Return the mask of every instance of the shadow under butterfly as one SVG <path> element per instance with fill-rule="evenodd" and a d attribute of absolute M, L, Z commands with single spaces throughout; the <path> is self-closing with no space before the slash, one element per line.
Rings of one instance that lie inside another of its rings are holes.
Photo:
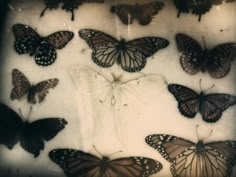
<path fill-rule="evenodd" d="M 213 123 L 218 121 L 221 117 L 224 111 L 231 106 L 236 104 L 236 96 L 228 94 L 222 93 L 204 94 L 203 90 L 202 92 L 201 90 L 200 94 L 197 93 L 193 90 L 185 86 L 177 84 L 168 84 L 168 89 L 173 95 L 177 101 L 178 103 L 178 108 L 181 114 L 188 118 L 194 118 L 198 112 L 201 114 L 204 121 L 209 123 Z"/>
<path fill-rule="evenodd" d="M 140 5 L 138 4 L 133 5 L 129 4 L 119 4 L 111 7 L 111 12 L 117 14 L 121 21 L 126 25 L 131 24 L 133 23 L 133 19 L 135 18 L 139 21 L 140 25 L 147 25 L 151 22 L 154 15 L 158 14 L 159 11 L 164 7 L 164 3 L 163 2 L 155 1 L 153 2 Z"/>
<path fill-rule="evenodd" d="M 44 0 L 45 4 L 46 7 L 44 8 L 40 14 L 40 17 L 42 17 L 47 9 L 53 10 L 51 9 L 57 9 L 59 8 L 59 4 L 62 3 L 63 5 L 62 4 L 62 9 L 66 11 L 66 12 L 70 12 L 71 14 L 71 20 L 74 21 L 74 10 L 77 9 L 78 9 L 78 7 L 84 3 L 104 3 L 104 0 Z"/>
<path fill-rule="evenodd" d="M 110 160 L 109 157 L 103 156 L 101 159 L 89 153 L 84 152 L 79 150 L 71 149 L 55 149 L 51 151 L 50 150 L 49 155 L 50 159 L 60 167 L 64 172 L 67 177 L 75 177 L 79 176 L 88 177 L 142 177 L 148 177 L 159 172 L 162 168 L 162 164 L 155 160 L 149 158 L 136 156 L 130 157 L 126 157 Z"/>
<path fill-rule="evenodd" d="M 15 38 L 15 49 L 18 54 L 24 54 L 29 53 L 30 57 L 31 56 L 35 55 L 35 60 L 36 64 L 42 66 L 46 66 L 50 65 L 54 63 L 57 57 L 57 54 L 55 49 L 60 49 L 64 48 L 67 44 L 73 37 L 74 36 L 73 32 L 67 31 L 59 31 L 51 34 L 45 37 L 41 37 L 38 33 L 29 26 L 28 25 L 20 24 L 14 24 L 12 28 Z"/>
<path fill-rule="evenodd" d="M 112 66 L 116 61 L 118 65 L 121 65 L 122 70 L 129 72 L 136 72 L 140 71 L 144 68 L 146 64 L 147 58 L 155 54 L 159 50 L 164 48 L 168 46 L 169 44 L 168 40 L 158 37 L 147 37 L 137 38 L 129 41 L 125 41 L 125 39 L 118 40 L 111 36 L 107 34 L 97 30 L 89 29 L 83 29 L 79 31 L 79 36 L 86 41 L 89 47 L 93 50 L 92 54 L 92 58 L 93 62 L 99 66 L 104 68 L 108 68 Z"/>
<path fill-rule="evenodd" d="M 64 118 L 46 118 L 37 120 L 32 122 L 28 122 L 28 120 L 24 121 L 17 113 L 10 108 L 4 104 L 0 103 L 0 144 L 6 145 L 10 150 L 14 147 L 16 143 L 20 142 L 21 147 L 26 151 L 34 155 L 35 158 L 39 156 L 40 151 L 44 149 L 44 140 L 48 141 L 54 138 L 60 131 L 64 129 L 67 122 Z"/>
<path fill-rule="evenodd" d="M 203 72 L 208 71 L 211 77 L 216 78 L 222 78 L 228 74 L 230 70 L 231 61 L 233 61 L 236 57 L 236 43 L 231 42 L 220 44 L 211 49 L 208 49 L 204 47 L 202 50 L 202 48 L 198 42 L 192 38 L 184 34 L 180 33 L 178 33 L 175 37 L 177 45 L 178 51 L 181 52 L 180 62 L 183 69 L 183 70 L 189 74 L 193 75 L 201 71 Z"/>
<path fill-rule="evenodd" d="M 59 82 L 59 79 L 56 78 L 52 79 L 45 80 L 40 82 L 35 85 L 31 85 L 31 84 L 27 78 L 22 72 L 17 69 L 13 69 L 12 72 L 12 83 L 14 87 L 12 88 L 10 97 L 12 101 L 13 100 L 17 99 L 20 100 L 26 95 L 27 95 L 27 101 L 32 104 L 36 104 L 37 103 L 36 98 L 36 94 L 38 98 L 38 103 L 40 103 L 44 100 L 46 96 L 49 92 L 49 89 L 56 87 Z"/>
<path fill-rule="evenodd" d="M 231 177 L 233 167 L 236 163 L 236 141 L 228 141 L 230 140 L 222 141 L 217 141 L 206 143 L 204 143 L 204 140 L 200 140 L 196 143 L 182 138 L 170 135 L 162 134 L 153 134 L 146 137 L 145 140 L 147 144 L 157 150 L 165 159 L 171 163 L 171 167 L 170 167 L 173 177 Z"/>
<path fill-rule="evenodd" d="M 219 5 L 224 3 L 233 2 L 236 0 L 173 0 L 174 5 L 175 5 L 178 10 L 177 17 L 179 17 L 181 13 L 189 13 L 189 11 L 191 11 L 193 15 L 194 14 L 198 16 L 199 16 L 198 20 L 200 23 L 202 15 L 206 14 L 205 13 L 209 12 L 213 5 Z"/>

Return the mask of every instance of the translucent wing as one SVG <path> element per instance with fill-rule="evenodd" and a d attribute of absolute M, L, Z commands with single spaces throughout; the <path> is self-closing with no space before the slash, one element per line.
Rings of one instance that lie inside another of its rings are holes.
<path fill-rule="evenodd" d="M 40 17 L 42 17 L 47 9 L 53 10 L 51 9 L 57 9 L 59 7 L 59 3 L 63 0 L 44 0 L 45 6 L 46 6 L 42 11 L 40 14 Z"/>
<path fill-rule="evenodd" d="M 169 84 L 168 86 L 168 90 L 173 94 L 178 103 L 178 107 L 181 114 L 189 118 L 194 118 L 197 113 L 199 109 L 199 106 L 200 102 L 198 98 L 198 94 L 193 90 L 187 87 L 181 85 L 175 84 Z"/>
<path fill-rule="evenodd" d="M 12 72 L 12 81 L 13 87 L 11 91 L 11 95 L 10 96 L 11 100 L 17 99 L 20 100 L 24 95 L 28 93 L 31 87 L 31 85 L 29 81 L 23 73 L 17 69 L 13 69 Z"/>
<path fill-rule="evenodd" d="M 30 55 L 33 55 L 35 53 L 38 43 L 40 43 L 41 39 L 41 38 L 32 28 L 27 25 L 21 24 L 14 24 L 12 28 L 16 40 L 15 41 L 15 49 L 17 53 L 22 54 L 26 53 L 30 53 Z"/>
<path fill-rule="evenodd" d="M 211 177 L 230 177 L 232 172 L 232 165 L 227 159 L 227 158 L 218 151 L 210 146 L 205 145 L 207 146 L 204 146 L 204 151 L 201 151 L 197 146 L 191 147 L 187 149 L 176 157 L 176 159 L 172 162 L 171 167 L 171 171 L 174 177 L 200 177 L 204 176 Z"/>
<path fill-rule="evenodd" d="M 224 110 L 225 110 L 229 107 L 236 104 L 236 96 L 231 95 L 227 94 L 210 94 L 206 95 L 204 100 L 202 101 L 201 102 L 200 110 L 199 110 L 202 115 L 204 121 L 209 122 L 214 122 L 218 121 L 221 117 Z"/>
<path fill-rule="evenodd" d="M 0 140 L 0 144 L 4 144 L 5 145 L 10 149 L 12 149 L 19 139 L 19 133 L 23 125 L 23 122 L 20 116 L 14 111 L 3 103 L 0 103 Z"/>
<path fill-rule="evenodd" d="M 100 159 L 95 156 L 85 152 L 77 150 L 69 149 L 55 149 L 49 153 L 49 158 L 57 164 L 62 168 L 67 177 L 75 177 L 79 175 L 85 177 L 125 177 L 148 177 L 151 175 L 156 173 L 162 169 L 162 165 L 159 162 L 152 159 L 141 157 L 131 157 L 121 158 L 113 160 L 109 160 L 107 157 L 103 157 L 103 159 Z"/>
<path fill-rule="evenodd" d="M 154 135 L 150 135 L 145 138 L 146 143 L 155 149 L 167 160 L 171 162 L 174 162 L 177 156 L 183 152 L 187 149 L 196 145 L 196 144 L 188 140 L 174 136 L 162 134 L 152 134 Z"/>
<path fill-rule="evenodd" d="M 203 65 L 204 59 L 203 55 L 203 51 L 199 43 L 192 38 L 184 34 L 178 33 L 175 37 L 177 45 L 179 52 L 181 52 L 180 62 L 183 69 L 186 72 L 193 75 L 200 71 Z"/>
<path fill-rule="evenodd" d="M 59 82 L 59 79 L 55 78 L 56 79 L 50 79 L 43 81 L 39 82 L 35 87 L 37 95 L 38 95 L 39 103 L 41 103 L 45 98 L 48 93 L 50 88 L 55 88 Z"/>
<path fill-rule="evenodd" d="M 136 11 L 139 21 L 140 24 L 142 25 L 146 25 L 150 23 L 154 15 L 158 14 L 159 11 L 164 7 L 164 3 L 162 2 L 156 1 L 154 2 L 149 3 L 141 5 L 140 6 L 140 12 Z"/>
<path fill-rule="evenodd" d="M 230 70 L 230 64 L 236 57 L 236 43 L 223 43 L 225 44 L 221 44 L 215 47 L 210 51 L 206 65 L 206 69 L 210 74 L 213 78 L 221 78 L 228 74 L 228 73 Z"/>
<path fill-rule="evenodd" d="M 157 51 L 166 47 L 170 44 L 169 43 L 167 39 L 156 37 L 142 37 L 144 38 L 139 38 L 129 41 L 125 44 L 125 49 L 121 52 L 119 57 L 118 60 L 118 64 L 121 64 L 122 69 L 128 72 L 136 72 L 142 70 L 145 66 L 147 57 L 149 57 L 156 53 Z"/>
<path fill-rule="evenodd" d="M 99 31 L 90 29 L 83 29 L 79 31 L 79 33 L 80 37 L 86 41 L 89 46 L 93 51 L 92 56 L 93 61 L 98 65 L 105 68 L 110 67 L 112 66 L 117 59 L 119 55 L 118 51 L 117 50 L 117 46 L 119 45 L 119 41 L 109 35 Z"/>
<path fill-rule="evenodd" d="M 46 37 L 46 40 L 56 49 L 61 49 L 65 47 L 70 40 L 74 37 L 74 33 L 69 31 L 60 31 L 53 33 Z"/>
<path fill-rule="evenodd" d="M 119 4 L 111 7 L 111 12 L 117 14 L 120 19 L 124 24 L 129 25 L 127 24 L 132 24 L 135 13 L 135 7 L 134 5 L 124 4 Z"/>
<path fill-rule="evenodd" d="M 44 118 L 46 119 L 42 119 L 29 123 L 25 124 L 25 125 L 21 133 L 20 142 L 21 146 L 28 152 L 32 154 L 36 157 L 39 155 L 40 151 L 44 149 L 44 140 L 48 141 L 55 137 L 60 131 L 64 129 L 67 122 L 65 119 L 61 118 Z"/>

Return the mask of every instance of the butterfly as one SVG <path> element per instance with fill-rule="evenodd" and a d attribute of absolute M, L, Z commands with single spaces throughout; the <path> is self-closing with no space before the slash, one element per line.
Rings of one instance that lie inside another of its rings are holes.
<path fill-rule="evenodd" d="M 28 152 L 32 154 L 36 157 L 40 154 L 40 151 L 44 149 L 44 140 L 48 141 L 55 137 L 58 133 L 59 132 L 64 129 L 67 122 L 64 118 L 46 118 L 37 120 L 32 122 L 24 121 L 22 119 L 17 113 L 10 108 L 4 104 L 0 103 L 0 144 L 6 145 L 8 149 L 12 149 L 18 141 L 19 142 L 20 142 L 21 147 Z"/>
<path fill-rule="evenodd" d="M 110 160 L 109 157 L 103 156 L 101 159 L 89 153 L 84 152 L 79 150 L 71 149 L 55 149 L 51 151 L 50 150 L 49 155 L 50 159 L 62 168 L 67 177 L 75 177 L 79 176 L 88 177 L 148 177 L 158 172 L 162 169 L 162 164 L 155 160 L 148 158 L 135 156 L 133 157 L 127 157 Z"/>
<path fill-rule="evenodd" d="M 171 172 L 174 177 L 230 177 L 232 173 L 232 168 L 236 163 L 236 141 L 219 141 L 207 143 L 205 144 L 202 139 L 195 143 L 188 140 L 174 136 L 162 134 L 154 134 L 146 137 L 145 139 L 146 143 L 158 151 L 167 161 L 171 162 Z"/>
<path fill-rule="evenodd" d="M 211 49 L 202 48 L 199 43 L 192 38 L 184 34 L 178 33 L 175 37 L 177 45 L 178 50 L 181 52 L 180 62 L 182 67 L 184 71 L 192 75 L 196 74 L 197 72 L 201 71 L 203 72 L 208 71 L 212 78 L 221 78 L 228 74 L 230 70 L 230 64 L 232 60 L 236 58 L 236 43 L 226 43 L 220 44 Z"/>
<path fill-rule="evenodd" d="M 78 7 L 84 3 L 91 3 L 95 2 L 98 3 L 102 3 L 105 1 L 103 0 L 44 0 L 45 2 L 46 7 L 43 10 L 40 15 L 42 17 L 47 9 L 56 9 L 58 8 L 60 3 L 62 2 L 63 3 L 62 8 L 64 10 L 67 12 L 71 12 L 71 19 L 73 22 L 74 18 L 74 9 L 78 9 Z"/>
<path fill-rule="evenodd" d="M 125 41 L 125 39 L 118 40 L 111 36 L 100 31 L 89 29 L 83 29 L 79 31 L 79 36 L 86 41 L 89 46 L 93 51 L 92 54 L 92 58 L 93 62 L 102 67 L 105 68 L 111 67 L 116 61 L 120 65 L 122 69 L 128 72 L 136 72 L 142 70 L 145 66 L 147 58 L 151 56 L 155 53 L 160 49 L 167 47 L 169 43 L 167 39 L 156 37 L 145 37 L 134 39 L 130 41 Z"/>
<path fill-rule="evenodd" d="M 117 14 L 120 19 L 124 24 L 129 25 L 127 24 L 132 24 L 134 18 L 138 19 L 140 24 L 143 25 L 148 25 L 152 20 L 153 16 L 157 14 L 164 6 L 164 3 L 162 2 L 155 1 L 153 2 L 148 3 L 141 5 L 137 4 L 133 5 L 125 4 L 119 4 L 111 7 L 111 12 Z"/>
<path fill-rule="evenodd" d="M 229 94 L 219 93 L 207 94 L 207 95 L 202 92 L 199 94 L 197 93 L 193 90 L 185 86 L 177 84 L 169 84 L 168 86 L 168 90 L 173 94 L 178 103 L 178 108 L 181 114 L 189 118 L 194 118 L 199 111 L 202 116 L 203 120 L 209 123 L 212 123 L 217 121 L 221 118 L 223 111 L 224 111 L 229 107 L 236 104 L 236 96 L 231 95 Z"/>
<path fill-rule="evenodd" d="M 36 94 L 38 97 L 38 102 L 41 103 L 45 98 L 48 93 L 48 91 L 51 87 L 52 88 L 56 87 L 59 82 L 59 81 L 57 78 L 45 80 L 40 82 L 35 85 L 31 85 L 31 84 L 27 78 L 22 72 L 17 69 L 13 69 L 12 72 L 12 83 L 14 87 L 12 88 L 10 97 L 12 101 L 13 100 L 16 99 L 21 100 L 23 96 L 27 94 L 27 98 L 29 103 L 34 104 L 36 104 Z"/>
<path fill-rule="evenodd" d="M 200 23 L 202 15 L 208 12 L 212 7 L 212 5 L 219 5 L 223 3 L 232 2 L 236 1 L 234 0 L 173 0 L 174 4 L 178 10 L 178 11 L 177 17 L 179 17 L 182 12 L 185 13 L 189 13 L 189 11 L 192 11 L 192 13 L 199 16 L 198 20 Z"/>
<path fill-rule="evenodd" d="M 14 35 L 16 39 L 15 42 L 15 49 L 18 54 L 23 54 L 27 53 L 31 56 L 35 55 L 35 63 L 41 66 L 46 66 L 50 65 L 55 62 L 56 58 L 57 58 L 57 54 L 55 49 L 61 49 L 65 47 L 68 42 L 72 39 L 74 35 L 73 32 L 67 31 L 59 31 L 51 34 L 46 37 L 42 37 L 37 34 L 32 28 L 27 25 L 21 24 L 16 24 L 12 27 Z"/>

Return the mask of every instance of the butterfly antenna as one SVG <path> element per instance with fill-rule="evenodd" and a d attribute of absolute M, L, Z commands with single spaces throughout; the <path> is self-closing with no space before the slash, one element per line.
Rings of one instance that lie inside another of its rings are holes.
<path fill-rule="evenodd" d="M 48 7 L 45 7 L 40 14 L 40 17 L 44 16 L 44 14 Z"/>
<path fill-rule="evenodd" d="M 94 144 L 93 147 L 97 153 L 101 156 L 103 156 L 97 149 Z"/>
<path fill-rule="evenodd" d="M 30 109 L 27 117 L 27 121 L 28 120 L 32 111 L 33 107 L 31 104 Z"/>
<path fill-rule="evenodd" d="M 177 14 L 177 18 L 179 18 L 181 13 L 180 9 Z"/>
<path fill-rule="evenodd" d="M 124 152 L 121 150 L 116 152 L 115 152 L 109 155 L 108 157 L 110 157 L 118 153 Z"/>
<path fill-rule="evenodd" d="M 21 117 L 23 118 L 24 116 L 20 108 L 19 107 L 19 112 Z"/>
<path fill-rule="evenodd" d="M 202 36 L 203 46 L 204 49 L 206 49 L 206 41 L 204 36 Z"/>
<path fill-rule="evenodd" d="M 212 135 L 213 131 L 213 130 L 212 128 L 208 136 L 203 139 L 203 141 L 207 139 Z"/>
<path fill-rule="evenodd" d="M 201 20 L 201 16 L 203 15 L 200 14 L 198 19 L 199 23 Z"/>
<path fill-rule="evenodd" d="M 200 77 L 199 81 L 199 85 L 201 93 L 203 90 L 201 84 L 202 86 L 202 79 Z"/>
<path fill-rule="evenodd" d="M 199 134 L 198 131 L 199 125 L 197 123 L 196 128 L 196 135 L 198 140 L 200 140 Z"/>

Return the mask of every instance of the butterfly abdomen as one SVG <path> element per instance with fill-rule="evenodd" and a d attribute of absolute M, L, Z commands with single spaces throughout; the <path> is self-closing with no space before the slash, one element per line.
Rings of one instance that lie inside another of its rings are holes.
<path fill-rule="evenodd" d="M 117 64 L 119 64 L 120 66 L 121 62 L 121 57 L 122 53 L 124 55 L 126 54 L 124 54 L 127 49 L 126 44 L 126 43 L 125 39 L 121 39 L 121 40 L 117 46 L 116 48 L 118 55 L 117 60 Z"/>
<path fill-rule="evenodd" d="M 27 97 L 28 102 L 32 104 L 36 104 L 36 97 L 35 99 L 36 91 L 36 87 L 33 85 L 32 85 L 29 90 Z"/>

